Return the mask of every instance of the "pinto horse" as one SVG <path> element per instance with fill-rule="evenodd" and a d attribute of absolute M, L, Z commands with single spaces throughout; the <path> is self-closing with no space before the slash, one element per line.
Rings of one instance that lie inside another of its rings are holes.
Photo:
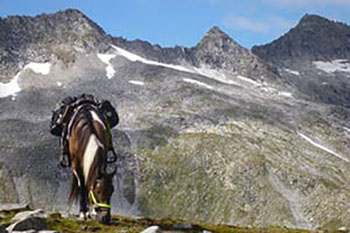
<path fill-rule="evenodd" d="M 97 108 L 88 102 L 76 108 L 70 121 L 68 126 L 69 146 L 70 157 L 73 176 L 71 191 L 69 198 L 69 202 L 80 200 L 80 217 L 85 219 L 93 215 L 97 215 L 98 221 L 102 223 L 109 224 L 111 217 L 111 210 L 110 199 L 114 190 L 112 182 L 112 178 L 116 171 L 115 169 L 108 173 L 107 172 L 107 129 Z"/>

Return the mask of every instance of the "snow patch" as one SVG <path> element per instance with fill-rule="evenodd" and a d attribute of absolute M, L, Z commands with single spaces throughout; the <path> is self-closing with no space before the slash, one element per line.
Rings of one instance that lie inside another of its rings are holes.
<path fill-rule="evenodd" d="M 15 101 L 15 98 L 16 94 L 22 90 L 19 85 L 18 81 L 19 77 L 20 76 L 22 71 L 19 71 L 13 79 L 8 83 L 0 83 L 0 98 L 9 97 L 7 96 L 12 96 L 11 100 Z M 51 66 L 50 62 L 42 63 L 31 62 L 24 67 L 23 70 L 30 69 L 34 72 L 40 74 L 45 75 L 49 74 Z"/>
<path fill-rule="evenodd" d="M 140 62 L 151 65 L 160 66 L 186 72 L 194 72 L 189 69 L 185 67 L 177 65 L 174 65 L 163 63 L 158 62 L 150 60 L 147 59 L 132 53 L 125 50 L 114 45 L 110 45 L 117 51 L 117 55 L 122 56 L 133 62 L 139 61 Z"/>
<path fill-rule="evenodd" d="M 294 75 L 299 76 L 300 74 L 300 72 L 298 71 L 293 70 L 286 68 L 284 70 L 289 73 Z"/>
<path fill-rule="evenodd" d="M 110 79 L 114 76 L 116 72 L 113 67 L 111 63 L 110 64 L 110 60 L 114 58 L 117 55 L 113 54 L 99 54 L 101 53 L 97 54 L 98 58 L 104 63 L 107 64 L 106 71 L 106 75 L 108 79 Z"/>
<path fill-rule="evenodd" d="M 215 80 L 222 83 L 232 85 L 242 86 L 239 83 L 235 82 L 234 81 L 227 78 L 223 73 L 216 70 L 211 69 L 205 66 L 202 66 L 199 68 L 194 67 L 192 73 L 194 73 L 202 75 Z"/>
<path fill-rule="evenodd" d="M 133 62 L 137 62 L 135 61 L 141 62 L 145 64 L 164 67 L 167 68 L 178 70 L 184 72 L 199 74 L 215 80 L 226 84 L 230 84 L 239 85 L 239 84 L 233 81 L 228 79 L 225 75 L 218 71 L 209 68 L 204 66 L 199 68 L 193 67 L 188 68 L 183 66 L 177 65 L 168 64 L 149 60 L 140 56 L 127 51 L 114 45 L 110 45 L 117 51 L 117 55 L 122 56 L 129 60 Z"/>
<path fill-rule="evenodd" d="M 178 65 L 173 65 L 149 60 L 126 50 L 121 48 L 114 45 L 110 45 L 116 50 L 116 55 L 125 57 L 127 59 L 133 62 L 140 62 L 145 64 L 164 67 L 190 73 L 197 74 L 204 76 L 225 84 L 234 85 L 238 86 L 243 87 L 249 84 L 254 87 L 260 88 L 261 90 L 281 96 L 288 97 L 292 97 L 292 94 L 287 92 L 281 92 L 273 88 L 269 87 L 264 83 L 255 81 L 249 78 L 239 75 L 233 76 L 234 81 L 230 78 L 226 77 L 226 75 L 218 70 L 212 69 L 204 65 L 198 68 L 196 67 L 186 67 Z M 213 87 L 204 83 L 195 80 L 189 79 L 183 80 L 186 82 L 190 82 L 194 84 L 200 85 L 210 89 L 214 88 Z"/>
<path fill-rule="evenodd" d="M 62 87 L 63 85 L 63 83 L 59 81 L 57 81 L 56 84 L 58 87 Z"/>
<path fill-rule="evenodd" d="M 237 78 L 243 81 L 251 84 L 255 86 L 261 86 L 261 83 L 255 81 L 246 77 L 239 75 L 237 75 Z"/>
<path fill-rule="evenodd" d="M 344 130 L 350 133 L 350 129 L 346 127 L 343 127 Z"/>
<path fill-rule="evenodd" d="M 317 143 L 310 138 L 303 134 L 299 132 L 297 132 L 298 135 L 308 142 L 314 146 L 331 154 L 335 156 L 344 161 L 348 162 L 350 161 L 346 158 L 340 155 L 326 147 Z"/>
<path fill-rule="evenodd" d="M 278 94 L 278 96 L 288 97 L 289 98 L 293 98 L 293 94 L 289 92 L 287 92 L 279 91 Z"/>
<path fill-rule="evenodd" d="M 26 69 L 30 69 L 34 71 L 36 73 L 45 75 L 49 74 L 51 66 L 51 63 L 48 62 L 44 63 L 40 63 L 32 62 L 28 64 L 23 68 Z"/>
<path fill-rule="evenodd" d="M 198 85 L 209 89 L 213 89 L 213 86 L 211 86 L 202 82 L 196 80 L 185 78 L 183 78 L 183 81 L 189 83 Z"/>
<path fill-rule="evenodd" d="M 138 85 L 143 86 L 145 83 L 141 81 L 134 80 L 130 80 L 129 83 L 136 85 Z"/>
<path fill-rule="evenodd" d="M 0 83 L 0 98 L 8 97 L 9 96 L 13 96 L 13 98 L 16 94 L 17 93 L 21 91 L 21 89 L 18 83 L 18 79 L 21 73 L 22 72 L 18 72 L 16 76 L 8 83 Z"/>
<path fill-rule="evenodd" d="M 350 72 L 350 63 L 348 60 L 344 59 L 337 59 L 329 62 L 319 61 L 314 61 L 313 63 L 316 67 L 318 69 L 328 73 L 341 72 Z"/>

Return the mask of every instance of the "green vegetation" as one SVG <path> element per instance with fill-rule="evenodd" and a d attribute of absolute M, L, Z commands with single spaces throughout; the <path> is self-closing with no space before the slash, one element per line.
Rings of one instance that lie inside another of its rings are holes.
<path fill-rule="evenodd" d="M 219 225 L 204 223 L 196 223 L 180 220 L 167 218 L 161 219 L 137 218 L 133 218 L 117 216 L 113 216 L 110 225 L 104 225 L 100 224 L 95 220 L 84 221 L 73 219 L 77 217 L 68 218 L 64 218 L 58 213 L 54 213 L 49 216 L 46 221 L 50 230 L 56 230 L 63 233 L 94 232 L 115 233 L 115 232 L 138 233 L 151 226 L 159 226 L 163 231 L 180 232 L 178 233 L 185 232 L 202 233 L 204 230 L 212 232 L 225 233 L 279 233 L 305 233 L 310 231 L 305 230 L 291 229 L 276 227 L 263 228 L 245 227 L 240 227 L 225 225 Z M 10 219 L 15 215 L 15 212 L 0 212 L 0 213 L 3 218 L 0 218 L 0 225 L 7 227 L 10 223 Z"/>

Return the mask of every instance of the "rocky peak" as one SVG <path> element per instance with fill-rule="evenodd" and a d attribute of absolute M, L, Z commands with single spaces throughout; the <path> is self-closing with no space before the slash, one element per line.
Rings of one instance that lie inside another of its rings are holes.
<path fill-rule="evenodd" d="M 13 76 L 18 70 L 18 63 L 26 64 L 29 61 L 43 62 L 49 60 L 52 54 L 56 54 L 57 56 L 74 57 L 74 53 L 78 51 L 82 52 L 86 52 L 106 50 L 110 44 L 108 35 L 95 23 L 78 10 L 68 9 L 69 10 L 60 11 L 54 14 L 42 14 L 34 17 L 22 16 L 9 16 L 0 20 L 0 80 L 5 80 Z M 64 47 L 64 51 L 61 49 Z"/>
<path fill-rule="evenodd" d="M 210 50 L 215 48 L 218 49 L 226 51 L 232 49 L 247 50 L 242 47 L 229 36 L 225 33 L 219 28 L 219 27 L 215 26 L 210 29 L 196 46 L 197 50 Z"/>
<path fill-rule="evenodd" d="M 259 46 L 254 46 L 252 50 L 254 53 L 263 59 L 277 64 L 286 63 L 290 63 L 291 60 L 327 60 L 339 58 L 350 58 L 350 27 L 346 24 L 333 21 L 317 15 L 310 15 L 306 14 L 299 22 L 298 24 L 283 36 L 267 45 Z"/>
<path fill-rule="evenodd" d="M 203 39 L 207 38 L 208 37 L 214 39 L 231 39 L 230 37 L 217 26 L 213 26 L 205 35 Z"/>
<path fill-rule="evenodd" d="M 323 23 L 328 22 L 330 21 L 326 18 L 322 17 L 318 15 L 310 14 L 305 14 L 300 20 L 298 24 L 299 26 L 301 25 L 305 25 L 319 23 Z"/>
<path fill-rule="evenodd" d="M 214 69 L 223 69 L 232 73 L 238 74 L 242 75 L 247 76 L 253 79 L 260 79 L 260 77 L 264 75 L 264 65 L 260 62 L 256 56 L 252 54 L 249 50 L 243 47 L 235 41 L 229 36 L 225 33 L 219 28 L 215 26 L 208 31 L 200 42 L 193 49 L 195 57 L 197 61 L 197 66 L 207 66 Z"/>
<path fill-rule="evenodd" d="M 2 21 L 3 26 L 0 30 L 0 37 L 7 42 L 6 44 L 16 50 L 30 46 L 32 43 L 39 44 L 37 43 L 52 44 L 67 43 L 74 44 L 81 43 L 82 47 L 91 49 L 99 46 L 98 42 L 102 42 L 106 37 L 105 31 L 78 10 L 68 9 L 69 10 L 60 11 L 54 14 L 42 14 L 35 17 L 21 16 L 9 16 Z"/>

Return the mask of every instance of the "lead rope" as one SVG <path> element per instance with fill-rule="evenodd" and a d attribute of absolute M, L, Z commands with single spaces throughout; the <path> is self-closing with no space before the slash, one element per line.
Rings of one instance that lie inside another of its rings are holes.
<path fill-rule="evenodd" d="M 93 191 L 91 190 L 90 189 L 89 195 L 93 202 L 95 206 L 103 208 L 111 209 L 112 207 L 113 206 L 105 203 L 98 203 Z"/>

